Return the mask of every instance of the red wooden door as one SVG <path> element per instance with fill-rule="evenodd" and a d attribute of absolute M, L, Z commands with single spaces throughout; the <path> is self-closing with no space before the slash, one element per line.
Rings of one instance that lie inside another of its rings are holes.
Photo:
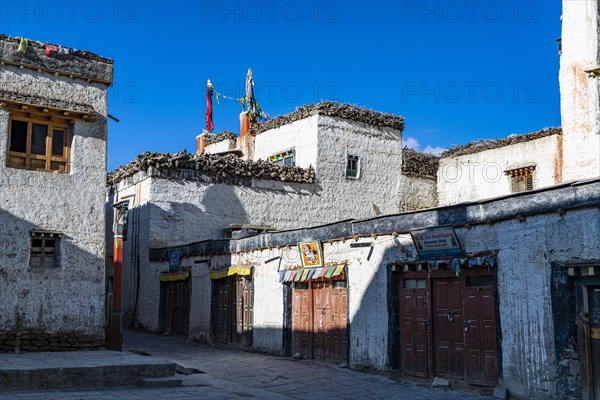
<path fill-rule="evenodd" d="M 330 282 L 312 282 L 313 306 L 313 358 L 323 360 L 328 359 L 331 351 L 331 326 L 330 322 L 331 314 L 331 299 Z"/>
<path fill-rule="evenodd" d="M 348 359 L 348 321 L 347 317 L 348 313 L 348 299 L 346 281 L 333 281 L 331 284 L 331 294 L 330 298 L 331 302 L 330 313 L 331 311 L 330 319 L 331 323 L 329 329 L 331 333 L 331 341 L 330 345 L 332 350 L 330 354 L 330 360 L 340 362 L 346 362 Z"/>
<path fill-rule="evenodd" d="M 400 282 L 400 305 L 401 359 L 401 368 L 404 374 L 421 377 L 428 377 L 428 329 L 429 325 L 428 310 L 427 290 L 425 286 L 425 279 L 402 279 Z"/>
<path fill-rule="evenodd" d="M 308 284 L 296 284 L 293 290 L 292 305 L 292 353 L 301 353 L 303 357 L 338 362 L 346 362 L 348 358 L 348 331 L 347 326 L 348 302 L 346 281 L 321 281 Z"/>
<path fill-rule="evenodd" d="M 467 278 L 464 291 L 465 305 L 463 327 L 466 349 L 466 383 L 487 386 L 495 386 L 497 382 L 497 377 L 496 324 L 493 286 L 493 280 L 491 276 Z"/>
<path fill-rule="evenodd" d="M 292 354 L 299 353 L 305 358 L 312 358 L 312 313 L 313 309 L 312 302 L 312 294 L 307 284 L 306 289 L 298 288 L 294 288 L 293 292 L 292 307 Z"/>
<path fill-rule="evenodd" d="M 458 380 L 464 380 L 465 370 L 465 360 L 463 326 L 462 281 L 455 278 L 444 278 L 442 279 L 433 279 L 431 285 L 432 289 L 433 315 L 432 327 L 433 331 L 433 369 L 436 376 Z"/>

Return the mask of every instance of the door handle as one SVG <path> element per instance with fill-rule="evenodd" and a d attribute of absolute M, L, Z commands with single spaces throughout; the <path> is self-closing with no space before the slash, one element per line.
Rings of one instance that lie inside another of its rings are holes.
<path fill-rule="evenodd" d="M 470 320 L 467 320 L 463 321 L 464 332 L 468 332 L 474 321 Z"/>

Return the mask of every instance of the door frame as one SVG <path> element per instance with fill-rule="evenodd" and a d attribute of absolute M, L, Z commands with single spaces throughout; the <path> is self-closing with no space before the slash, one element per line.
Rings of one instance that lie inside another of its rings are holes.
<path fill-rule="evenodd" d="M 345 272 L 338 276 L 330 278 L 322 278 L 311 280 L 304 282 L 291 282 L 287 284 L 288 302 L 288 306 L 285 311 L 289 316 L 288 320 L 289 332 L 288 338 L 284 337 L 285 341 L 288 345 L 288 349 L 284 349 L 284 353 L 289 354 L 294 353 L 294 344 L 295 340 L 293 315 L 294 305 L 294 290 L 301 290 L 308 291 L 310 298 L 310 308 L 309 325 L 312 329 L 309 333 L 309 346 L 310 351 L 309 358 L 314 360 L 314 351 L 315 335 L 318 333 L 314 331 L 315 311 L 315 291 L 320 290 L 313 287 L 313 283 L 319 283 L 328 282 L 331 286 L 330 290 L 341 290 L 333 288 L 334 282 L 341 281 L 346 282 L 346 287 L 342 290 L 346 290 L 346 325 L 345 330 L 346 334 L 345 359 L 343 362 L 349 362 L 350 358 L 350 325 L 349 312 L 350 298 L 347 273 Z M 295 289 L 294 286 L 297 283 L 304 283 L 308 284 L 308 289 Z"/>
<path fill-rule="evenodd" d="M 497 381 L 501 380 L 503 374 L 502 365 L 502 350 L 501 319 L 499 309 L 497 277 L 497 267 L 490 268 L 478 267 L 463 269 L 459 278 L 453 271 L 440 269 L 428 272 L 427 267 L 418 266 L 416 271 L 402 271 L 396 264 L 389 264 L 388 269 L 388 306 L 389 314 L 388 331 L 391 338 L 388 345 L 388 351 L 390 367 L 403 373 L 401 355 L 402 351 L 401 332 L 400 288 L 404 279 L 426 279 L 428 317 L 427 336 L 428 353 L 427 357 L 428 363 L 427 369 L 428 373 L 426 379 L 432 379 L 435 375 L 433 332 L 433 310 L 432 283 L 434 279 L 460 279 L 462 288 L 463 314 L 465 308 L 464 301 L 466 282 L 466 278 L 477 276 L 492 276 L 493 280 L 494 312 L 495 316 L 496 338 L 495 344 L 496 348 L 497 376 Z M 464 381 L 455 381 L 460 385 L 471 386 L 467 383 L 466 368 Z M 411 378 L 423 379 L 412 375 L 406 375 Z"/>

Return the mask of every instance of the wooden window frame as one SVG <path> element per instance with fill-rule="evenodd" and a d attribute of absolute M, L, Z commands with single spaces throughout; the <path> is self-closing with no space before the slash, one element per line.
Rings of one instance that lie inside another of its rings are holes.
<path fill-rule="evenodd" d="M 57 232 L 35 231 L 30 232 L 30 253 L 29 266 L 33 268 L 48 268 L 46 269 L 60 268 L 60 262 L 61 258 L 60 249 L 62 234 Z M 54 241 L 53 252 L 46 251 L 46 242 L 50 240 Z M 41 240 L 42 243 L 41 247 L 34 247 L 34 240 Z M 34 262 L 34 259 L 40 259 L 41 263 Z M 40 249 L 39 252 L 34 249 Z"/>
<path fill-rule="evenodd" d="M 287 166 L 296 166 L 295 149 L 291 149 L 284 151 L 271 155 L 268 160 L 274 165 Z M 287 163 L 285 162 L 291 159 L 291 163 Z"/>
<path fill-rule="evenodd" d="M 6 162 L 7 167 L 34 171 L 55 172 L 68 174 L 70 170 L 71 136 L 71 128 L 72 124 L 68 120 L 55 117 L 46 118 L 11 113 L 8 125 L 8 142 Z M 19 121 L 27 123 L 26 144 L 25 152 L 11 151 L 12 129 L 13 121 Z M 32 154 L 31 150 L 32 140 L 32 130 L 33 124 L 46 125 L 48 130 L 46 138 L 46 152 L 44 155 Z M 54 130 L 60 130 L 64 131 L 63 146 L 63 151 L 62 156 L 53 155 L 53 138 Z M 31 166 L 31 160 L 43 160 L 45 163 L 43 168 Z M 18 165 L 10 160 L 12 158 L 25 159 L 25 165 Z M 64 166 L 64 170 L 58 169 L 52 169 L 52 163 L 59 163 Z"/>
<path fill-rule="evenodd" d="M 361 157 L 357 155 L 354 155 L 348 154 L 346 158 L 346 178 L 351 179 L 358 179 L 360 176 L 360 163 Z M 356 168 L 351 168 L 351 163 L 356 163 Z"/>
<path fill-rule="evenodd" d="M 510 189 L 512 193 L 517 193 L 521 192 L 530 191 L 534 189 L 533 178 L 535 172 L 536 166 L 527 166 L 525 167 L 517 168 L 505 171 L 505 173 L 509 178 Z"/>

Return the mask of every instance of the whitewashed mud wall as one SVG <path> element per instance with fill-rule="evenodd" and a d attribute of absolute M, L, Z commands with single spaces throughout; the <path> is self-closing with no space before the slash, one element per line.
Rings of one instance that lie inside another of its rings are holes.
<path fill-rule="evenodd" d="M 440 159 L 438 173 L 437 188 L 438 206 L 444 206 L 469 201 L 473 201 L 511 194 L 510 178 L 503 171 L 533 164 L 537 165 L 533 175 L 533 184 L 534 188 L 548 187 L 560 182 L 560 169 L 558 165 L 561 161 L 560 147 L 561 135 L 553 135 L 538 139 L 465 155 Z"/>
<path fill-rule="evenodd" d="M 562 54 L 560 58 L 560 68 L 559 75 L 561 99 L 561 112 L 563 135 L 564 169 L 563 176 L 565 181 L 590 178 L 600 176 L 600 78 L 591 78 L 585 71 L 600 67 L 600 41 L 599 8 L 598 1 L 577 1 L 563 0 L 562 25 Z"/>
<path fill-rule="evenodd" d="M 0 84 L 3 89 L 21 94 L 89 105 L 97 112 L 92 122 L 78 122 L 74 124 L 71 157 L 72 166 L 69 174 L 39 172 L 6 167 L 9 115 L 6 110 L 0 109 L 0 243 L 0 291 L 2 298 L 0 305 L 0 330 L 23 329 L 38 329 L 54 332 L 76 332 L 100 337 L 104 336 L 105 203 L 107 116 L 106 86 L 5 65 L 0 70 Z M 64 235 L 60 247 L 62 268 L 51 269 L 29 268 L 30 233 L 32 229 L 61 231 Z"/>

